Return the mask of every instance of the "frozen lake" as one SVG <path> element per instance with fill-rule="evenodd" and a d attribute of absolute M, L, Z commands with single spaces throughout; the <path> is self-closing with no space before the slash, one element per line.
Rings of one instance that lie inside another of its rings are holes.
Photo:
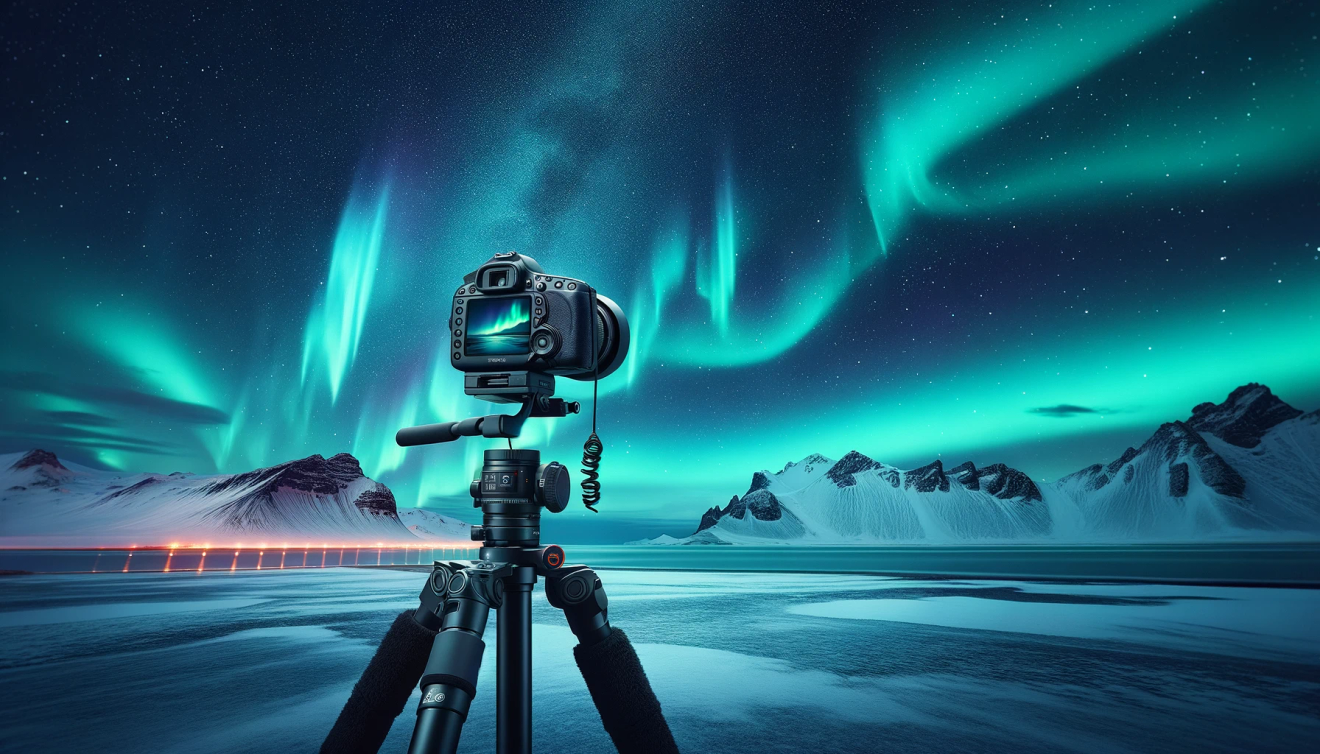
<path fill-rule="evenodd" d="M 871 576 L 603 570 L 614 623 L 629 631 L 683 751 L 1285 751 L 1309 748 L 1320 738 L 1320 590 L 895 579 Z M 0 751 L 314 751 L 395 613 L 415 605 L 423 573 L 380 569 L 329 568 L 289 572 L 130 573 L 0 577 Z M 535 595 L 535 737 L 540 751 L 613 752 L 571 658 L 572 636 L 559 613 Z M 473 714 L 464 730 L 462 752 L 493 751 L 494 653 L 493 626 Z M 383 751 L 406 751 L 416 698 L 397 722 Z"/>

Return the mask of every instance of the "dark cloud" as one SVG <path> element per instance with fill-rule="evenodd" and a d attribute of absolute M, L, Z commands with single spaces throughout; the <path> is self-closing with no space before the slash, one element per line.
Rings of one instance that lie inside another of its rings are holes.
<path fill-rule="evenodd" d="M 0 372 L 0 388 L 56 395 L 92 403 L 108 404 L 131 409 L 174 423 L 202 425 L 224 425 L 230 422 L 229 414 L 213 407 L 176 400 L 143 392 L 130 388 L 65 381 L 53 375 L 34 372 Z"/>
<path fill-rule="evenodd" d="M 105 427 L 116 426 L 118 422 L 102 415 L 78 411 L 45 411 L 40 414 L 42 418 L 53 423 L 76 426 L 94 426 Z"/>
<path fill-rule="evenodd" d="M 154 441 L 150 439 L 57 424 L 21 423 L 12 427 L 0 430 L 0 436 L 6 446 L 27 445 L 35 446 L 40 444 L 84 447 L 94 449 L 118 450 L 157 455 L 180 455 L 183 449 L 178 444 Z"/>
<path fill-rule="evenodd" d="M 1027 409 L 1028 413 L 1058 418 L 1066 418 L 1078 415 L 1091 414 L 1109 414 L 1114 412 L 1108 409 L 1087 407 L 1069 404 L 1059 404 L 1054 406 L 1038 407 Z"/>

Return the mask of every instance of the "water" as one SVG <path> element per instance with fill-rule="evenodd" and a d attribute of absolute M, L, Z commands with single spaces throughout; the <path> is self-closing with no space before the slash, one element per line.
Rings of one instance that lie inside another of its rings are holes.
<path fill-rule="evenodd" d="M 509 334 L 469 334 L 466 343 L 466 352 L 470 355 L 524 354 L 528 352 L 529 332 L 525 329 L 519 333 Z"/>
<path fill-rule="evenodd" d="M 1320 589 L 900 579 L 857 575 L 603 570 L 613 621 L 631 635 L 683 751 L 778 751 L 1287 751 L 1311 748 L 1320 734 Z M 211 751 L 314 751 L 394 614 L 414 606 L 423 572 L 383 568 L 317 568 L 308 570 L 9 576 L 0 583 L 0 750 Z M 562 618 L 539 594 L 534 596 L 535 736 L 541 751 L 612 752 L 571 657 L 573 638 Z M 493 633 L 472 716 L 464 730 L 462 752 L 493 751 Z M 410 733 L 415 696 L 382 751 L 405 751 Z"/>
<path fill-rule="evenodd" d="M 765 547 L 741 546 L 569 546 L 569 562 L 586 562 L 598 567 L 697 570 L 848 573 L 923 576 L 966 576 L 1006 578 L 1140 580 L 1218 584 L 1320 584 L 1320 543 L 1227 543 L 1184 545 L 1119 545 L 1063 546 L 1056 545 Z M 340 565 L 397 565 L 430 563 L 433 559 L 468 559 L 476 557 L 476 549 L 440 548 L 233 548 L 194 549 L 116 550 L 0 550 L 0 569 L 42 572 L 173 571 L 319 568 Z"/>

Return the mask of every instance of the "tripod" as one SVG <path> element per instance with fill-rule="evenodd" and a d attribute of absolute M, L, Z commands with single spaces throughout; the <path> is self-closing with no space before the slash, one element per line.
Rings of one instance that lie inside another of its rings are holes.
<path fill-rule="evenodd" d="M 677 747 L 637 656 L 623 631 L 609 624 L 607 598 L 600 579 L 587 565 L 565 566 L 565 552 L 557 545 L 540 546 L 540 509 L 562 511 L 571 491 L 567 470 L 556 462 L 541 465 L 539 450 L 486 450 L 480 478 L 472 482 L 473 505 L 483 510 L 483 525 L 473 527 L 472 538 L 483 542 L 478 562 L 436 562 L 420 596 L 418 609 L 400 614 L 384 638 L 323 745 L 321 752 L 376 752 L 416 684 L 422 692 L 409 754 L 453 754 L 474 697 L 486 643 L 482 640 L 490 610 L 497 610 L 496 751 L 500 754 L 526 754 L 532 751 L 531 591 L 539 575 L 545 578 L 548 602 L 563 610 L 578 643 L 573 653 L 606 730 L 620 753 L 677 754 Z M 462 434 L 481 434 L 482 419 L 401 431 L 400 444 L 407 438 L 453 437 Z"/>

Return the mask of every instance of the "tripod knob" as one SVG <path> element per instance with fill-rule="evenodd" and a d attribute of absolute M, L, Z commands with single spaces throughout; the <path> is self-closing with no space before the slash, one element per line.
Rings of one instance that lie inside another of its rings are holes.
<path fill-rule="evenodd" d="M 536 479 L 536 495 L 539 503 L 552 513 L 561 512 L 567 505 L 571 496 L 571 482 L 568 470 L 561 464 L 557 462 L 550 462 L 539 467 Z"/>

